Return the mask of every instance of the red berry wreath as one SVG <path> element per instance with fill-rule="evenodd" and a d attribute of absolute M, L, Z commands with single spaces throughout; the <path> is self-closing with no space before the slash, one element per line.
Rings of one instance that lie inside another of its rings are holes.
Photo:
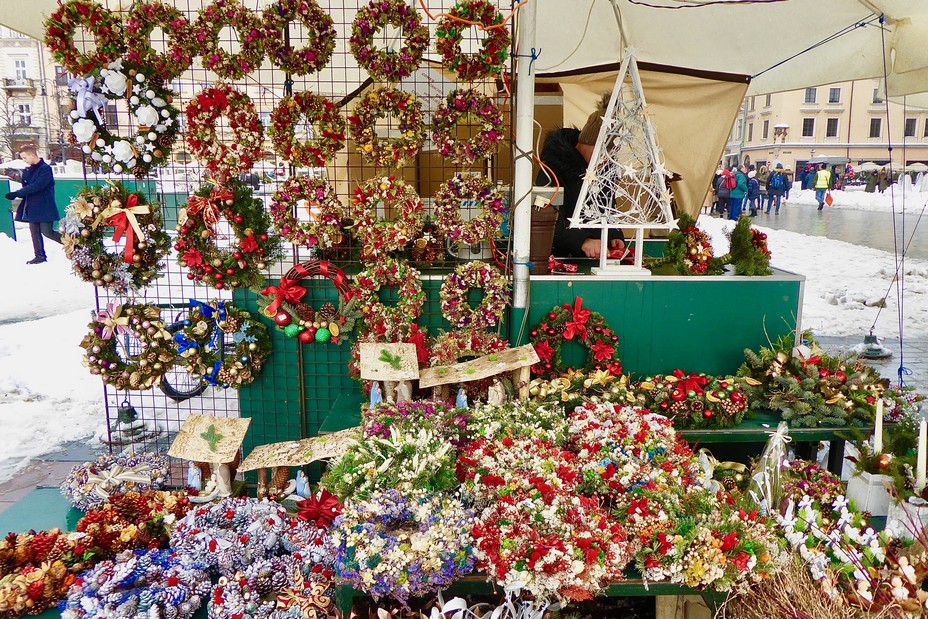
<path fill-rule="evenodd" d="M 259 16 L 245 7 L 237 0 L 213 0 L 213 2 L 201 9 L 199 16 L 191 28 L 191 34 L 188 40 L 188 53 L 202 56 L 203 66 L 220 77 L 233 80 L 239 79 L 259 68 L 264 58 L 264 43 L 267 29 Z M 235 54 L 230 54 L 220 46 L 220 33 L 225 26 L 233 28 L 237 33 L 242 48 Z"/>
<path fill-rule="evenodd" d="M 186 143 L 191 152 L 209 172 L 217 175 L 221 183 L 250 170 L 260 156 L 263 139 L 263 127 L 249 96 L 227 85 L 205 88 L 191 100 L 186 109 L 187 123 Z M 221 115 L 226 115 L 234 140 L 229 144 L 221 143 L 216 128 L 217 123 Z"/>
<path fill-rule="evenodd" d="M 261 200 L 255 199 L 247 186 L 236 183 L 230 189 L 205 186 L 188 199 L 187 205 L 180 215 L 175 246 L 180 266 L 188 269 L 187 278 L 210 285 L 219 290 L 243 287 L 256 288 L 264 284 L 263 270 L 282 256 L 279 236 L 269 236 L 270 219 Z M 230 247 L 219 248 L 217 225 L 221 218 L 226 219 L 234 234 Z"/>
<path fill-rule="evenodd" d="M 125 39 L 121 20 L 104 7 L 91 0 L 67 0 L 45 21 L 46 30 L 45 43 L 55 59 L 71 73 L 77 76 L 85 76 L 103 67 L 120 57 L 125 50 Z M 75 32 L 80 27 L 84 27 L 95 37 L 95 51 L 82 53 L 77 49 L 74 38 Z"/>
<path fill-rule="evenodd" d="M 274 64 L 294 76 L 308 75 L 322 69 L 329 61 L 335 48 L 337 35 L 332 17 L 319 7 L 315 0 L 278 0 L 264 10 L 264 22 L 267 28 L 267 37 L 265 44 L 269 57 Z M 311 43 L 298 50 L 292 48 L 284 39 L 284 32 L 290 21 L 298 21 L 302 24 L 304 33 Z"/>
<path fill-rule="evenodd" d="M 343 242 L 341 223 L 343 207 L 331 185 L 325 180 L 302 176 L 290 178 L 281 184 L 274 196 L 269 209 L 274 225 L 283 238 L 294 244 L 309 247 L 331 248 Z M 311 221 L 307 223 L 299 221 L 293 211 L 299 207 L 298 202 L 306 200 L 306 209 Z"/>
<path fill-rule="evenodd" d="M 491 98 L 473 90 L 454 90 L 448 94 L 445 102 L 441 104 L 434 114 L 432 121 L 433 140 L 441 156 L 461 165 L 470 166 L 492 154 L 503 137 L 502 125 L 504 117 Z M 462 140 L 455 136 L 457 127 L 463 122 L 468 125 L 480 125 L 480 130 L 471 140 Z"/>
<path fill-rule="evenodd" d="M 349 47 L 359 65 L 368 72 L 373 79 L 388 82 L 397 82 L 410 75 L 417 69 L 429 42 L 429 28 L 422 24 L 416 9 L 405 0 L 372 0 L 368 6 L 359 9 L 352 25 L 352 33 L 349 39 Z M 405 38 L 403 47 L 395 52 L 375 49 L 373 41 L 376 32 L 388 24 L 402 32 Z"/>
<path fill-rule="evenodd" d="M 499 74 L 508 55 L 511 39 L 507 26 L 498 26 L 504 19 L 495 6 L 486 0 L 461 0 L 450 9 L 449 14 L 438 22 L 436 34 L 436 49 L 442 56 L 442 63 L 445 68 L 456 73 L 460 81 L 473 81 Z M 486 35 L 482 42 L 480 51 L 472 55 L 462 54 L 461 43 L 464 31 L 471 26 L 460 20 L 480 23 Z"/>
<path fill-rule="evenodd" d="M 168 83 L 179 76 L 192 65 L 192 55 L 186 47 L 191 35 L 191 25 L 182 12 L 173 6 L 157 0 L 146 0 L 133 4 L 125 22 L 126 44 L 127 48 L 126 57 L 128 61 L 142 66 L 155 73 L 163 82 Z M 165 53 L 161 54 L 152 48 L 150 36 L 154 28 L 159 26 L 162 28 L 167 40 Z"/>
<path fill-rule="evenodd" d="M 422 226 L 421 216 L 422 204 L 414 189 L 403 181 L 392 177 L 374 177 L 353 192 L 351 203 L 351 216 L 355 221 L 355 230 L 362 247 L 362 260 L 378 259 L 390 252 L 402 249 L 418 234 Z M 377 207 L 381 202 L 387 212 L 394 210 L 398 212 L 398 217 L 393 221 L 377 220 Z"/>
<path fill-rule="evenodd" d="M 587 361 L 582 370 L 586 372 L 605 370 L 616 376 L 622 374 L 622 369 L 618 354 L 618 337 L 608 325 L 602 315 L 582 307 L 582 298 L 577 297 L 573 306 L 567 304 L 554 308 L 546 315 L 545 320 L 530 332 L 531 341 L 540 360 L 538 364 L 532 367 L 532 372 L 543 378 L 557 378 L 568 370 L 561 357 L 560 350 L 563 342 L 573 340 L 588 347 Z"/>
<path fill-rule="evenodd" d="M 276 105 L 271 114 L 271 124 L 268 132 L 276 150 L 284 160 L 288 160 L 298 167 L 324 167 L 326 161 L 345 146 L 345 123 L 335 103 L 323 96 L 307 91 L 303 91 L 285 97 Z M 295 131 L 297 125 L 305 117 L 309 122 L 316 123 L 315 140 L 301 141 L 296 138 Z"/>

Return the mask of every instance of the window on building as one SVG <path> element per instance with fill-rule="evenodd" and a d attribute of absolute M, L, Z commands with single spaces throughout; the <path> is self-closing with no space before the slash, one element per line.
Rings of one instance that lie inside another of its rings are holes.
<path fill-rule="evenodd" d="M 829 103 L 834 104 L 840 103 L 841 89 L 833 87 L 829 89 Z"/>
<path fill-rule="evenodd" d="M 767 140 L 769 136 L 769 120 L 766 120 L 763 122 L 762 139 Z"/>
<path fill-rule="evenodd" d="M 815 127 L 815 118 L 804 118 L 802 126 L 802 137 L 814 137 Z"/>
<path fill-rule="evenodd" d="M 21 126 L 31 126 L 32 122 L 31 111 L 31 104 L 17 104 L 15 108 L 15 122 Z"/>
<path fill-rule="evenodd" d="M 917 119 L 913 118 L 907 118 L 905 121 L 905 126 L 904 137 L 915 137 L 916 131 Z"/>
<path fill-rule="evenodd" d="M 27 69 L 27 60 L 24 58 L 14 58 L 14 76 L 17 81 L 22 81 L 28 78 Z"/>
<path fill-rule="evenodd" d="M 882 104 L 883 100 L 880 96 L 879 92 L 879 88 L 874 88 L 873 91 L 872 103 L 876 104 L 881 102 Z"/>
<path fill-rule="evenodd" d="M 748 127 L 748 134 L 747 141 L 749 142 L 753 141 L 753 132 L 754 124 L 749 122 Z"/>
<path fill-rule="evenodd" d="M 870 118 L 870 125 L 869 138 L 879 138 L 881 133 L 881 118 Z"/>
<path fill-rule="evenodd" d="M 765 103 L 765 107 L 770 107 L 772 102 L 772 97 L 771 93 L 766 95 Z"/>
<path fill-rule="evenodd" d="M 63 66 L 57 65 L 55 67 L 55 80 L 57 85 L 62 86 L 66 86 L 71 78 L 69 73 Z"/>
<path fill-rule="evenodd" d="M 826 137 L 833 138 L 838 136 L 838 118 L 828 118 L 826 122 Z"/>
<path fill-rule="evenodd" d="M 928 138 L 928 118 L 926 118 L 925 124 L 924 137 Z"/>
<path fill-rule="evenodd" d="M 749 110 L 754 112 L 755 108 L 755 96 L 751 96 L 749 100 Z"/>
<path fill-rule="evenodd" d="M 805 88 L 804 103 L 809 104 L 816 104 L 816 98 L 817 88 Z"/>

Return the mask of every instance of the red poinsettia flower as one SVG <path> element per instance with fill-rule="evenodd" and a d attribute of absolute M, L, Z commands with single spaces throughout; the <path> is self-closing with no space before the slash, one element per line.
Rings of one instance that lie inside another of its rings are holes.
<path fill-rule="evenodd" d="M 194 267 L 199 266 L 203 264 L 203 257 L 201 251 L 194 249 L 192 249 L 185 252 L 182 256 L 184 261 L 188 267 Z"/>
<path fill-rule="evenodd" d="M 249 235 L 244 237 L 241 241 L 239 245 L 242 251 L 249 253 L 251 253 L 257 250 L 259 246 L 257 241 L 254 235 Z"/>
<path fill-rule="evenodd" d="M 645 557 L 645 568 L 650 569 L 660 568 L 661 564 L 660 560 L 653 555 L 654 554 L 650 554 Z"/>
<path fill-rule="evenodd" d="M 614 347 L 604 342 L 596 342 L 591 348 L 595 361 L 605 361 L 611 358 L 615 351 Z"/>
<path fill-rule="evenodd" d="M 722 552 L 727 552 L 731 550 L 736 547 L 739 542 L 737 538 L 737 534 L 734 532 L 730 532 L 722 539 L 722 543 L 721 548 Z"/>
<path fill-rule="evenodd" d="M 534 345 L 536 353 L 541 360 L 550 362 L 553 356 L 554 350 L 552 346 L 546 341 L 542 341 Z"/>
<path fill-rule="evenodd" d="M 741 572 L 745 572 L 749 569 L 748 565 L 751 557 L 748 553 L 742 552 L 730 559 L 731 563 L 737 566 Z"/>

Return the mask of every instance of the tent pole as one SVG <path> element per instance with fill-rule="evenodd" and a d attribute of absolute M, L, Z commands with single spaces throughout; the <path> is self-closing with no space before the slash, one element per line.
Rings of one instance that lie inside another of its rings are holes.
<path fill-rule="evenodd" d="M 533 160 L 527 154 L 533 152 L 534 116 L 534 90 L 535 78 L 532 72 L 532 51 L 535 45 L 536 2 L 530 2 L 520 10 L 517 16 L 517 45 L 519 52 L 517 59 L 515 103 L 515 149 L 513 177 L 513 196 L 516 201 L 513 207 L 513 308 L 510 335 L 510 340 L 514 346 L 520 344 L 521 331 L 528 305 L 530 282 L 528 264 L 530 253 Z"/>

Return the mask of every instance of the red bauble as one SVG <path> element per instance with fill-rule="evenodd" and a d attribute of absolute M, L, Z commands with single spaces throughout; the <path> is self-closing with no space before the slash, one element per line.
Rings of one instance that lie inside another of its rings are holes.
<path fill-rule="evenodd" d="M 530 333 L 531 337 L 533 338 L 538 337 L 538 331 L 536 330 L 532 330 Z"/>
<path fill-rule="evenodd" d="M 235 270 L 233 268 L 229 268 L 226 270 L 226 274 L 230 276 L 235 274 Z"/>
<path fill-rule="evenodd" d="M 713 411 L 709 410 L 704 410 L 703 413 L 704 418 L 709 419 L 713 418 Z"/>
<path fill-rule="evenodd" d="M 301 335 L 305 333 L 311 334 L 308 336 L 314 339 L 316 334 L 317 330 L 315 327 L 309 326 L 311 327 L 307 327 L 307 329 L 302 332 L 301 331 Z"/>
<path fill-rule="evenodd" d="M 665 401 L 664 401 L 660 403 L 660 408 L 663 410 L 667 410 L 669 407 L 668 403 Z"/>
<path fill-rule="evenodd" d="M 554 312 L 552 312 L 548 314 L 548 319 L 550 320 L 554 320 L 557 318 L 557 314 Z"/>
<path fill-rule="evenodd" d="M 292 321 L 291 315 L 284 311 L 280 311 L 276 313 L 274 319 L 275 323 L 279 326 L 284 327 L 288 326 Z"/>
<path fill-rule="evenodd" d="M 847 380 L 847 376 L 844 372 L 839 370 L 835 372 L 834 376 L 839 380 L 841 384 L 844 384 Z"/>
<path fill-rule="evenodd" d="M 671 398 L 676 402 L 680 402 L 686 399 L 686 394 L 683 390 L 679 389 L 674 389 L 671 393 Z"/>
<path fill-rule="evenodd" d="M 298 336 L 299 341 L 303 344 L 312 344 L 315 340 L 314 336 L 315 329 L 309 328 L 299 333 Z M 311 329 L 314 333 L 309 333 Z"/>
<path fill-rule="evenodd" d="M 618 340 L 618 336 L 614 335 L 611 337 L 611 341 L 613 342 L 617 342 Z"/>
<path fill-rule="evenodd" d="M 829 370 L 824 368 L 819 369 L 819 374 L 820 378 L 826 378 L 830 376 L 831 376 L 831 374 Z"/>

